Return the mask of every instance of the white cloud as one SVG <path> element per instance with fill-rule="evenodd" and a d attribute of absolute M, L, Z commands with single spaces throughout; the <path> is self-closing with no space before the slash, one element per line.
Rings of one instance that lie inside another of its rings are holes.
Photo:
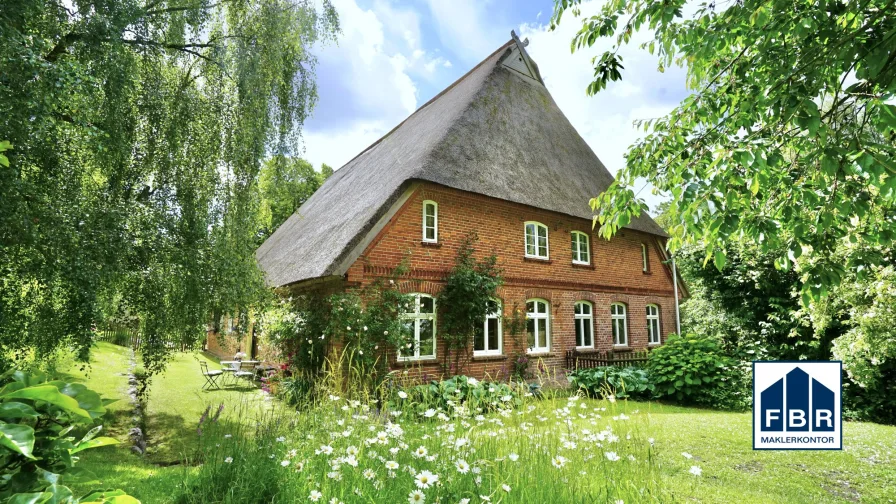
<path fill-rule="evenodd" d="M 610 83 L 605 90 L 592 97 L 586 96 L 585 89 L 594 76 L 590 59 L 608 49 L 613 42 L 609 39 L 600 40 L 591 49 L 570 53 L 570 42 L 581 25 L 581 20 L 566 15 L 556 31 L 548 31 L 547 25 L 534 25 L 524 24 L 520 27 L 521 37 L 528 37 L 530 41 L 527 51 L 538 64 L 547 87 L 560 108 L 613 175 L 625 164 L 624 155 L 628 147 L 644 134 L 633 126 L 633 120 L 659 117 L 668 113 L 686 94 L 684 70 L 675 68 L 658 73 L 656 59 L 638 48 L 640 42 L 647 39 L 647 34 L 636 34 L 629 46 L 619 51 L 623 58 L 623 80 Z M 635 187 L 640 190 L 639 195 L 653 207 L 665 198 L 652 195 L 650 186 L 641 190 L 642 184 Z M 598 5 L 592 3 L 583 5 L 582 16 L 589 16 L 597 12 Z"/>
<path fill-rule="evenodd" d="M 509 39 L 509 31 L 499 30 L 489 17 L 490 12 L 489 7 L 489 2 L 481 0 L 428 0 L 428 5 L 441 42 L 444 47 L 471 63 L 475 64 L 500 46 Z"/>

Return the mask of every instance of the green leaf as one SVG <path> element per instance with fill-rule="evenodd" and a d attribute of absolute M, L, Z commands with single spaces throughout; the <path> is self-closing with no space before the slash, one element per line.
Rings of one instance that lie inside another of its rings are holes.
<path fill-rule="evenodd" d="M 716 267 L 719 271 L 722 271 L 726 264 L 726 255 L 724 250 L 716 249 L 713 256 L 714 263 Z"/>
<path fill-rule="evenodd" d="M 759 175 L 757 172 L 752 178 L 750 186 L 750 190 L 753 196 L 756 196 L 758 192 L 760 187 Z"/>
<path fill-rule="evenodd" d="M 14 452 L 22 455 L 30 459 L 36 459 L 32 454 L 35 440 L 33 427 L 27 425 L 17 424 L 0 423 L 0 446 L 5 447 Z"/>
<path fill-rule="evenodd" d="M 8 393 L 0 397 L 4 399 L 28 399 L 47 402 L 62 409 L 85 419 L 92 419 L 91 414 L 81 408 L 75 399 L 61 392 L 57 387 L 50 385 L 42 385 L 34 387 L 28 387 Z"/>
<path fill-rule="evenodd" d="M 53 498 L 53 494 L 49 492 L 41 492 L 37 493 L 21 493 L 15 494 L 6 501 L 6 504 L 43 504 L 48 502 Z"/>
<path fill-rule="evenodd" d="M 140 501 L 126 494 L 123 490 L 118 489 L 116 490 L 106 490 L 94 491 L 80 499 L 79 504 L 140 504 Z"/>
<path fill-rule="evenodd" d="M 0 419 L 4 418 L 7 419 L 36 418 L 40 415 L 31 407 L 27 404 L 15 401 L 11 402 L 0 403 Z"/>
<path fill-rule="evenodd" d="M 115 445 L 119 443 L 119 441 L 113 438 L 109 437 L 99 437 L 85 442 L 79 443 L 71 452 L 72 454 L 77 453 L 86 449 L 95 448 L 105 446 Z"/>

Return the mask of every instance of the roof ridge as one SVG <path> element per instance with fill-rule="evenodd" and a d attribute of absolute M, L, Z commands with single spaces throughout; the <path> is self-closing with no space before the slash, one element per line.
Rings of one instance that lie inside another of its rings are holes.
<path fill-rule="evenodd" d="M 340 168 L 334 171 L 340 171 L 345 168 L 354 161 L 375 147 L 399 128 L 415 115 L 441 97 L 469 76 L 483 65 L 499 52 L 508 48 L 512 44 L 516 42 L 512 39 L 491 53 L 471 69 L 429 100 L 419 107 L 398 124 L 340 167 Z"/>

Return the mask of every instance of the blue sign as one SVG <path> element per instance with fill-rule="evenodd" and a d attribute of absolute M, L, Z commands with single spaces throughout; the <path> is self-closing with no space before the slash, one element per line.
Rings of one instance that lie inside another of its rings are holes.
<path fill-rule="evenodd" d="M 820 449 L 837 450 L 842 449 L 841 410 L 841 363 L 824 361 L 756 361 L 754 365 L 754 388 L 753 449 Z"/>

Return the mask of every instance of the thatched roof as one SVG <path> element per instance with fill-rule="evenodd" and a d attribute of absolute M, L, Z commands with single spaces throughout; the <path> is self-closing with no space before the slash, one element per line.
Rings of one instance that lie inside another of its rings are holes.
<path fill-rule="evenodd" d="M 256 256 L 270 286 L 275 287 L 327 276 L 342 275 L 360 253 L 366 237 L 412 183 L 424 181 L 591 220 L 589 199 L 605 190 L 614 179 L 562 113 L 543 84 L 536 65 L 528 56 L 522 42 L 514 38 L 337 171 L 258 250 Z M 650 217 L 644 214 L 627 227 L 663 237 L 665 233 Z"/>

